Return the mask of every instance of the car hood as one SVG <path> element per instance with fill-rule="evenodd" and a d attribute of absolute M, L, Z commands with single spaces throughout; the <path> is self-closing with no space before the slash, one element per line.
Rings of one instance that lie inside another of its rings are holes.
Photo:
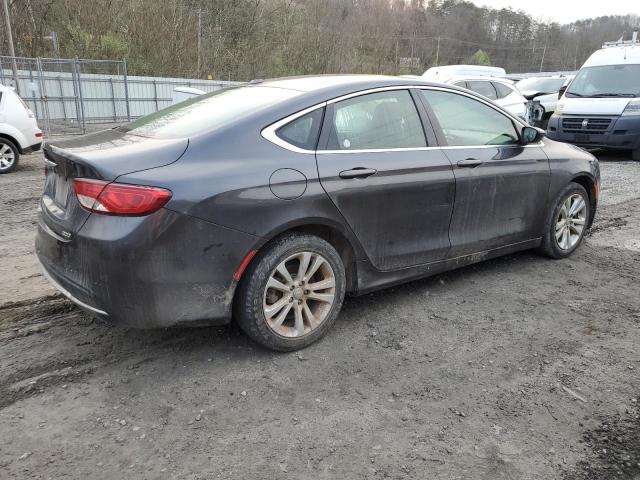
<path fill-rule="evenodd" d="M 557 112 L 562 114 L 593 115 L 621 115 L 631 99 L 629 98 L 572 98 L 564 96 L 558 104 L 557 108 Z"/>

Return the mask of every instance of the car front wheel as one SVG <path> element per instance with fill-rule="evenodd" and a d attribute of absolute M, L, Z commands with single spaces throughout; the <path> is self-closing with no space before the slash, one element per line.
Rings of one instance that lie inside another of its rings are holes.
<path fill-rule="evenodd" d="M 576 183 L 569 183 L 559 195 L 550 216 L 547 221 L 546 233 L 540 248 L 541 252 L 550 257 L 558 259 L 568 257 L 577 249 L 584 237 L 590 216 L 590 203 L 588 195 L 584 187 Z"/>
<path fill-rule="evenodd" d="M 255 341 L 272 350 L 291 351 L 306 347 L 326 334 L 337 318 L 344 298 L 346 281 L 344 266 L 339 254 L 329 243 L 319 237 L 303 234 L 288 234 L 273 241 L 261 250 L 242 277 L 234 307 L 234 317 L 241 328 Z"/>
<path fill-rule="evenodd" d="M 4 138 L 0 138 L 0 174 L 8 173 L 15 169 L 18 163 L 19 157 L 19 152 L 17 148 L 14 143 Z"/>

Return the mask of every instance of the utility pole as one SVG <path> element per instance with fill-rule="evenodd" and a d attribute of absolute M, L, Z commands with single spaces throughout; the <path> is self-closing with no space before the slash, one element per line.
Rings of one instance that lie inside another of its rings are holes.
<path fill-rule="evenodd" d="M 439 58 L 440 42 L 441 38 L 439 35 L 437 38 L 437 44 L 436 55 L 435 66 L 438 66 L 439 62 Z"/>
<path fill-rule="evenodd" d="M 540 66 L 540 70 L 538 71 L 542 72 L 543 70 L 543 64 L 545 57 L 547 46 L 546 42 L 543 49 L 543 51 Z"/>
<path fill-rule="evenodd" d="M 8 0 L 3 0 L 3 4 L 5 19 L 5 23 L 9 48 L 9 52 L 12 59 L 12 69 L 15 89 L 18 94 L 20 93 L 19 88 L 17 70 L 17 65 L 15 55 L 10 17 L 9 13 Z"/>
<path fill-rule="evenodd" d="M 199 79 L 201 76 L 201 54 L 202 32 L 202 9 L 200 6 L 198 9 L 198 26 L 197 31 L 198 35 L 197 42 L 197 73 Z"/>

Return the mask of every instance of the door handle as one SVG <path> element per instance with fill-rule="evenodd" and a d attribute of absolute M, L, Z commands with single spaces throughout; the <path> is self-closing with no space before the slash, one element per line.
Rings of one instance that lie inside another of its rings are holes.
<path fill-rule="evenodd" d="M 365 178 L 375 174 L 378 170 L 369 168 L 362 167 L 357 167 L 352 169 L 339 172 L 339 177 L 343 179 L 352 179 Z"/>
<path fill-rule="evenodd" d="M 463 168 L 473 168 L 478 166 L 482 164 L 483 162 L 484 161 L 478 159 L 472 158 L 466 158 L 468 159 L 458 161 L 456 166 Z"/>

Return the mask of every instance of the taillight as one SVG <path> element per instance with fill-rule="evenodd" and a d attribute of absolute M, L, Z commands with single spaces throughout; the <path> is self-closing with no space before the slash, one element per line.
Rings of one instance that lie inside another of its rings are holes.
<path fill-rule="evenodd" d="M 112 183 L 100 180 L 84 179 L 73 179 L 74 189 L 79 202 L 85 209 L 98 214 L 124 216 L 141 216 L 150 214 L 158 210 L 168 202 L 172 195 L 170 191 L 162 188 L 146 186 Z"/>

